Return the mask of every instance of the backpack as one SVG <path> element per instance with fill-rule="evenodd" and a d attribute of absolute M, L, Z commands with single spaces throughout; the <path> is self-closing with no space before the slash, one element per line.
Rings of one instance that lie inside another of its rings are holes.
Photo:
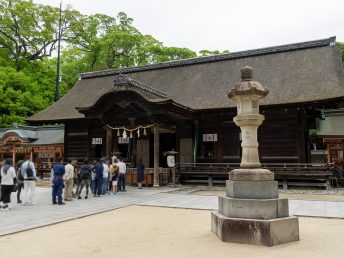
<path fill-rule="evenodd" d="M 21 171 L 20 169 L 18 176 L 18 180 L 22 182 L 23 180 L 24 182 L 24 178 L 21 172 Z"/>
<path fill-rule="evenodd" d="M 30 165 L 30 161 L 27 166 L 26 171 L 27 178 L 32 178 L 34 175 L 32 168 L 28 165 Z"/>
<path fill-rule="evenodd" d="M 90 166 L 84 165 L 83 165 L 80 170 L 81 170 L 80 173 L 80 179 L 90 179 L 91 177 L 91 170 Z"/>

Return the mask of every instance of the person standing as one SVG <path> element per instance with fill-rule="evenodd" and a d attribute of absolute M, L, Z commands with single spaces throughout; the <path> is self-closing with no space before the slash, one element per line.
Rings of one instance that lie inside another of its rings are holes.
<path fill-rule="evenodd" d="M 95 175 L 94 185 L 95 185 L 94 191 L 94 195 L 95 197 L 99 197 L 102 196 L 102 188 L 103 176 L 103 172 L 104 168 L 102 163 L 100 159 L 99 159 L 97 163 L 94 165 L 93 170 L 93 171 Z"/>
<path fill-rule="evenodd" d="M 109 161 L 105 159 L 102 160 L 103 166 L 103 182 L 102 193 L 103 195 L 107 194 L 108 190 L 109 174 Z"/>
<path fill-rule="evenodd" d="M 118 191 L 126 192 L 125 187 L 125 181 L 126 167 L 125 163 L 124 163 L 121 158 L 119 161 L 118 167 L 119 165 L 119 170 L 118 187 L 119 188 Z"/>
<path fill-rule="evenodd" d="M 88 160 L 86 159 L 85 159 L 80 169 L 80 187 L 78 193 L 77 191 L 78 199 L 82 199 L 81 197 L 81 193 L 84 186 L 86 186 L 86 194 L 85 199 L 88 199 L 88 194 L 91 181 L 91 176 L 92 170 Z"/>
<path fill-rule="evenodd" d="M 137 180 L 138 188 L 141 189 L 142 189 L 142 184 L 144 180 L 144 175 L 145 165 L 144 167 L 142 159 L 139 159 L 137 166 Z"/>
<path fill-rule="evenodd" d="M 54 166 L 52 170 L 53 175 L 52 176 L 52 203 L 53 205 L 57 204 L 62 205 L 66 204 L 62 201 L 63 183 L 63 177 L 65 173 L 65 167 L 62 163 L 63 161 L 63 157 L 58 157 L 57 162 Z M 58 200 L 58 202 L 56 202 L 56 197 Z"/>
<path fill-rule="evenodd" d="M 23 176 L 24 180 L 24 196 L 23 201 L 24 199 L 23 205 L 34 204 L 35 204 L 34 199 L 36 184 L 36 170 L 34 164 L 30 159 L 30 155 L 25 155 L 25 160 L 21 166 L 21 172 Z"/>
<path fill-rule="evenodd" d="M 17 194 L 17 202 L 18 204 L 22 203 L 21 198 L 20 199 L 21 195 L 21 192 L 24 187 L 24 178 L 21 172 L 21 167 L 24 161 L 23 160 L 19 160 L 21 161 L 18 161 L 17 166 L 17 187 L 18 185 Z"/>
<path fill-rule="evenodd" d="M 95 189 L 95 175 L 94 168 L 97 163 L 97 160 L 93 160 L 92 162 L 91 169 L 92 170 L 91 175 L 91 190 L 94 195 L 96 194 Z"/>
<path fill-rule="evenodd" d="M 13 187 L 16 182 L 15 183 L 16 175 L 15 170 L 13 166 L 13 162 L 11 158 L 6 158 L 5 163 L 2 167 L 0 172 L 1 178 L 1 200 L 2 205 L 1 205 L 3 210 L 8 210 L 10 209 L 8 204 L 11 202 L 10 196 L 12 192 Z"/>
<path fill-rule="evenodd" d="M 63 177 L 64 181 L 64 200 L 67 201 L 72 201 L 72 194 L 74 182 L 74 168 L 73 163 L 76 161 L 74 160 L 69 160 L 67 164 L 65 166 L 65 172 Z"/>
<path fill-rule="evenodd" d="M 75 159 L 72 164 L 74 168 L 74 181 L 72 193 L 73 198 L 77 198 L 80 186 L 81 181 L 80 176 L 80 166 L 79 168 L 77 159 Z M 74 195 L 74 187 L 76 184 L 76 190 Z"/>
<path fill-rule="evenodd" d="M 110 179 L 112 187 L 111 190 L 112 190 L 112 194 L 116 194 L 118 190 L 117 188 L 118 182 L 118 169 L 119 171 L 118 161 L 116 156 L 113 156 L 112 159 L 112 163 L 110 167 Z"/>

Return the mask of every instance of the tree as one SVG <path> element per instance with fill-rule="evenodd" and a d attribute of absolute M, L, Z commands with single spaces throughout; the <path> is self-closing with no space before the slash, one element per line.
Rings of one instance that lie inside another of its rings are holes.
<path fill-rule="evenodd" d="M 199 55 L 203 57 L 208 56 L 222 54 L 226 54 L 230 53 L 229 50 L 225 50 L 221 52 L 218 50 L 211 51 L 209 50 L 200 50 L 199 53 Z"/>
<path fill-rule="evenodd" d="M 0 94 L 2 98 L 0 105 L 0 126 L 8 126 L 14 123 L 25 123 L 25 118 L 49 106 L 54 101 L 56 70 L 56 59 L 53 55 L 58 41 L 59 9 L 50 6 L 36 4 L 29 0 L 0 0 Z M 186 48 L 168 47 L 150 35 L 144 35 L 132 25 L 134 20 L 121 11 L 115 18 L 104 14 L 84 15 L 70 8 L 62 11 L 62 47 L 61 62 L 62 80 L 60 84 L 60 96 L 64 95 L 77 81 L 79 73 L 104 69 L 128 67 L 198 57 L 195 52 Z M 201 50 L 200 55 L 220 54 L 219 51 Z"/>
<path fill-rule="evenodd" d="M 35 4 L 31 1 L 17 0 L 0 0 L 0 48 L 6 49 L 13 60 L 17 71 L 21 70 L 29 61 L 38 60 L 42 60 L 46 57 L 50 57 L 55 49 L 58 38 L 59 9 L 46 5 L 41 5 Z M 62 30 L 63 40 L 68 40 L 76 36 L 75 31 L 71 31 L 69 28 L 76 24 L 80 15 L 77 11 L 71 10 L 66 10 L 63 14 Z"/>
<path fill-rule="evenodd" d="M 2 100 L 0 103 L 0 127 L 8 126 L 15 123 L 24 123 L 25 117 L 29 116 L 41 110 L 48 104 L 41 94 L 41 90 L 37 80 L 30 77 L 30 75 L 22 71 L 17 72 L 14 68 L 8 67 L 0 67 L 0 95 L 2 96 Z"/>

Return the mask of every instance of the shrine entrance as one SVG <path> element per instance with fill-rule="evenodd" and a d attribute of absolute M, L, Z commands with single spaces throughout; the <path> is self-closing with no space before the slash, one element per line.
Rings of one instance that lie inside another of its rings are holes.
<path fill-rule="evenodd" d="M 111 91 L 105 94 L 91 107 L 78 107 L 79 112 L 85 115 L 86 119 L 99 121 L 103 126 L 106 131 L 106 156 L 109 157 L 115 155 L 122 157 L 129 167 L 136 167 L 137 162 L 141 159 L 146 168 L 154 170 L 154 185 L 159 186 L 159 172 L 161 167 L 167 167 L 165 152 L 177 149 L 178 137 L 176 133 L 177 124 L 183 121 L 193 121 L 194 115 L 192 110 L 175 102 L 164 93 L 133 80 L 125 75 L 118 75 L 114 83 L 115 88 Z"/>

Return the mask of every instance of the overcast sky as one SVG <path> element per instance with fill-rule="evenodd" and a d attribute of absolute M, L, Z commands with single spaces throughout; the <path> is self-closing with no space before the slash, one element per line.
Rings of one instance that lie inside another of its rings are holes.
<path fill-rule="evenodd" d="M 344 0 L 228 0 L 119 0 L 63 0 L 64 9 L 69 3 L 74 8 L 85 14 L 103 13 L 112 16 L 116 16 L 118 12 L 123 11 L 130 17 L 134 19 L 134 26 L 144 34 L 150 34 L 167 46 L 186 47 L 196 51 L 203 49 L 238 51 L 326 38 L 332 36 L 337 36 L 337 41 L 344 41 Z M 34 2 L 47 4 L 59 7 L 60 0 L 34 0 Z"/>

